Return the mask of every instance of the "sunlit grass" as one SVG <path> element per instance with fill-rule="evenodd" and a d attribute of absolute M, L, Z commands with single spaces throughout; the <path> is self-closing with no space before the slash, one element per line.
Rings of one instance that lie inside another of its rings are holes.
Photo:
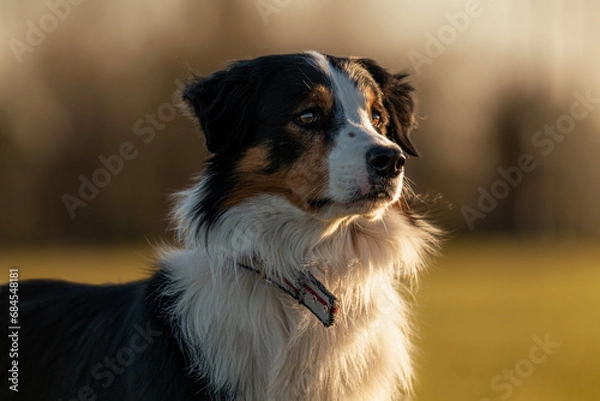
<path fill-rule="evenodd" d="M 533 373 L 521 382 L 506 399 L 528 401 L 579 401 L 600 399 L 600 387 L 598 383 L 600 367 L 600 247 L 598 243 L 576 243 L 552 245 L 529 242 L 488 242 L 464 243 L 449 247 L 440 263 L 423 282 L 418 312 L 421 326 L 420 401 L 500 399 L 508 394 L 508 390 L 494 391 L 491 387 L 491 380 L 506 369 L 514 369 L 519 359 L 528 358 L 534 335 L 543 338 L 548 332 L 551 340 L 562 344 L 545 362 L 535 366 Z"/>
<path fill-rule="evenodd" d="M 507 369 L 513 369 L 518 361 L 529 356 L 534 334 L 542 339 L 548 332 L 552 341 L 560 342 L 561 346 L 543 363 L 535 366 L 533 373 L 514 388 L 508 400 L 521 401 L 600 401 L 598 380 L 600 369 L 600 244 L 593 242 L 580 242 L 553 244 L 496 240 L 497 241 L 451 242 L 444 251 L 444 255 L 423 279 L 418 299 L 417 317 L 419 324 L 419 383 L 417 401 L 479 401 L 485 398 L 500 400 L 505 391 L 494 391 L 490 386 L 492 379 Z M 153 253 L 149 247 L 87 248 L 34 250 L 30 249 L 0 250 L 3 272 L 0 281 L 7 281 L 9 267 L 18 267 L 22 280 L 35 277 L 56 278 L 96 283 L 129 281 L 147 276 L 152 263 Z"/>

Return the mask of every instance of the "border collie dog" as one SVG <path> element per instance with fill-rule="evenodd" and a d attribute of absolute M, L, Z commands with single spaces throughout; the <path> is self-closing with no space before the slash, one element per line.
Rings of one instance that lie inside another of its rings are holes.
<path fill-rule="evenodd" d="M 5 379 L 0 394 L 16 395 L 19 400 L 131 400 L 358 401 L 397 400 L 410 394 L 413 375 L 410 308 L 411 291 L 425 259 L 437 248 L 438 230 L 409 208 L 409 191 L 403 183 L 405 160 L 418 154 L 407 136 L 415 121 L 412 90 L 405 74 L 391 74 L 371 59 L 336 57 L 315 52 L 268 56 L 236 62 L 208 77 L 194 77 L 181 95 L 199 123 L 212 156 L 195 185 L 177 195 L 173 217 L 180 248 L 161 250 L 157 269 L 150 279 L 126 284 L 94 286 L 47 280 L 24 281 L 19 288 L 18 394 L 11 391 Z M 8 310 L 6 286 L 2 291 L 2 310 Z M 12 369 L 2 357 L 2 372 Z"/>

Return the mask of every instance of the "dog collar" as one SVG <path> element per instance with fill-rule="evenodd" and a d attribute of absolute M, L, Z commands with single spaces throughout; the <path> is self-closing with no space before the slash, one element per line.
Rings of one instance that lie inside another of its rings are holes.
<path fill-rule="evenodd" d="M 303 272 L 299 274 L 294 283 L 284 278 L 266 276 L 263 271 L 245 263 L 237 263 L 240 267 L 260 275 L 265 282 L 274 285 L 297 301 L 305 307 L 321 321 L 325 327 L 330 327 L 334 322 L 338 309 L 336 297 L 319 281 L 309 272 Z"/>

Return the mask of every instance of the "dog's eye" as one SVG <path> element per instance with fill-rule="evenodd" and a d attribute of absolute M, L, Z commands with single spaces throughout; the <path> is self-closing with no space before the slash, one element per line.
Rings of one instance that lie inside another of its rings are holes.
<path fill-rule="evenodd" d="M 301 114 L 295 119 L 296 123 L 297 123 L 302 126 L 307 127 L 315 124 L 318 120 L 319 119 L 317 113 L 316 113 L 312 111 L 306 111 Z"/>
<path fill-rule="evenodd" d="M 381 125 L 381 119 L 382 121 L 380 114 L 376 112 L 372 112 L 371 115 L 371 122 L 374 127 L 379 127 L 380 123 Z"/>

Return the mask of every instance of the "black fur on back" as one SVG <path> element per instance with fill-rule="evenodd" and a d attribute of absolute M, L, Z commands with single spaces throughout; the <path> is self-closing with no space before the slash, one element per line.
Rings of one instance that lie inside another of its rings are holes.
<path fill-rule="evenodd" d="M 177 328 L 171 325 L 167 311 L 172 301 L 158 294 L 166 279 L 160 272 L 149 280 L 117 285 L 86 285 L 50 280 L 22 281 L 19 286 L 19 347 L 18 352 L 19 380 L 18 393 L 10 391 L 8 379 L 9 359 L 6 354 L 1 358 L 2 384 L 0 391 L 0 400 L 43 401 L 60 401 L 85 400 L 106 401 L 227 400 L 227 392 L 223 389 L 210 389 L 202 378 L 189 376 L 185 357 L 178 344 Z M 3 311 L 8 311 L 8 293 L 6 284 L 0 290 L 0 304 Z M 8 353 L 8 333 L 4 332 L 1 341 L 3 352 Z M 3 319 L 3 331 L 8 328 L 8 321 Z"/>

